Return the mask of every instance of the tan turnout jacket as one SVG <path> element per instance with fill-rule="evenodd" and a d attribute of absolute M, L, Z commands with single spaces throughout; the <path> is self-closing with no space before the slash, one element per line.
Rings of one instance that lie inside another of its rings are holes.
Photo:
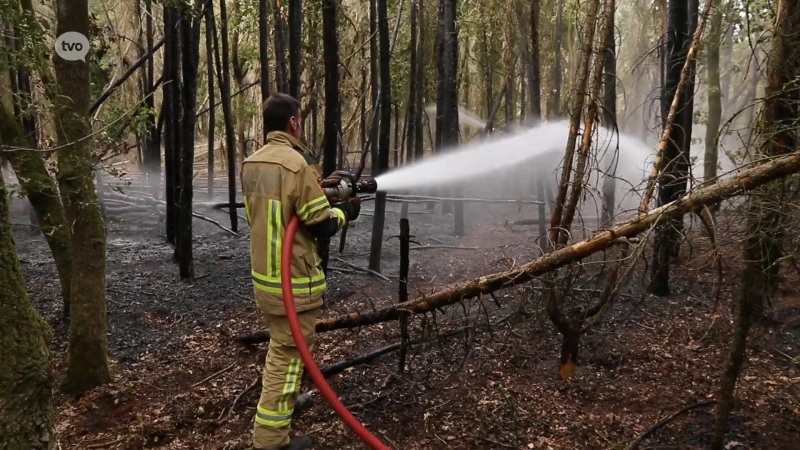
<path fill-rule="evenodd" d="M 281 285 L 281 258 L 285 229 L 294 213 L 300 217 L 301 225 L 295 238 L 291 271 L 295 303 L 298 313 L 322 306 L 322 296 L 327 287 L 315 238 L 302 225 L 312 225 L 333 217 L 337 219 L 340 229 L 345 225 L 346 219 L 343 211 L 331 207 L 320 186 L 320 171 L 314 158 L 303 144 L 286 132 L 270 132 L 267 137 L 266 145 L 245 160 L 240 174 L 246 211 L 251 230 L 250 240 L 252 273 L 256 302 L 260 309 L 267 314 L 285 315 Z"/>

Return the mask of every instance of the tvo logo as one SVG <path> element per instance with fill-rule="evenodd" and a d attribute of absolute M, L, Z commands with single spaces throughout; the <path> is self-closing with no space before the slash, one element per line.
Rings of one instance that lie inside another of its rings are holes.
<path fill-rule="evenodd" d="M 66 32 L 57 37 L 55 44 L 55 51 L 58 56 L 67 61 L 81 61 L 85 62 L 85 58 L 89 51 L 90 45 L 88 38 L 82 34 L 77 32 Z"/>

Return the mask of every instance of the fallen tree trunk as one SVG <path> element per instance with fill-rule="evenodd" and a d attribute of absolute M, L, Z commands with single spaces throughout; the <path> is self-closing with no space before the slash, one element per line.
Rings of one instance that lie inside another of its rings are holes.
<path fill-rule="evenodd" d="M 398 319 L 403 312 L 414 314 L 426 313 L 458 302 L 464 299 L 491 293 L 503 288 L 515 286 L 529 281 L 535 277 L 589 256 L 616 243 L 617 239 L 635 236 L 660 222 L 743 193 L 768 182 L 796 173 L 800 170 L 800 152 L 770 160 L 713 186 L 698 189 L 673 202 L 645 213 L 640 214 L 609 229 L 601 231 L 591 238 L 549 253 L 513 270 L 487 275 L 424 297 L 365 313 L 353 313 L 329 319 L 319 320 L 316 325 L 316 332 L 322 332 L 376 324 Z M 256 344 L 269 334 L 262 332 L 236 338 L 241 343 Z"/>

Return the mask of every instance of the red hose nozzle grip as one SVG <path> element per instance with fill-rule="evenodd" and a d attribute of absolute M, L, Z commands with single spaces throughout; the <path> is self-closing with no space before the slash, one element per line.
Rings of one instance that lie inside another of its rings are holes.
<path fill-rule="evenodd" d="M 295 306 L 291 280 L 291 270 L 292 250 L 295 238 L 299 225 L 299 217 L 295 214 L 288 223 L 285 234 L 285 240 L 282 250 L 281 269 L 281 278 L 284 306 L 292 335 L 306 369 L 323 396 L 346 425 L 366 444 L 374 450 L 392 450 L 367 430 L 347 409 L 326 381 L 324 376 L 314 360 L 303 334 Z"/>

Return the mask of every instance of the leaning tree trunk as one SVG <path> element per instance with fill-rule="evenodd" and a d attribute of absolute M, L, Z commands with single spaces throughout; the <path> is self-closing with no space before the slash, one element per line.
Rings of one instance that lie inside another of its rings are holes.
<path fill-rule="evenodd" d="M 72 262 L 70 229 L 67 224 L 63 208 L 55 182 L 48 172 L 41 157 L 33 150 L 7 152 L 6 153 L 24 192 L 34 209 L 40 229 L 52 253 L 56 266 L 60 282 L 63 302 L 63 314 L 65 318 L 69 316 Z M 26 139 L 24 131 L 17 120 L 0 104 L 0 142 L 19 148 L 30 148 L 31 143 Z"/>
<path fill-rule="evenodd" d="M 53 450 L 58 447 L 54 430 L 54 414 L 52 402 L 52 388 L 53 380 L 51 371 L 49 349 L 51 333 L 47 324 L 35 311 L 28 298 L 22 271 L 17 255 L 10 218 L 9 205 L 10 194 L 6 187 L 0 170 L 0 268 L 0 308 L 3 312 L 0 316 L 0 351 L 0 415 L 0 447 L 9 450 Z M 2 139 L 0 144 L 16 146 Z"/>
<path fill-rule="evenodd" d="M 380 71 L 380 127 L 378 147 L 378 157 L 377 166 L 373 161 L 373 178 L 389 169 L 391 113 L 391 83 L 389 47 L 388 0 L 377 0 L 377 16 L 380 53 L 379 59 Z M 370 253 L 369 258 L 369 269 L 380 272 L 381 254 L 385 219 L 386 199 L 386 192 L 379 192 L 376 196 Z"/>
<path fill-rule="evenodd" d="M 712 441 L 712 450 L 722 450 L 729 417 L 733 408 L 736 383 L 745 360 L 746 340 L 752 322 L 759 319 L 763 312 L 764 305 L 775 292 L 782 253 L 781 245 L 784 238 L 788 193 L 795 188 L 790 186 L 790 180 L 782 180 L 765 185 L 753 191 L 748 200 L 747 232 L 743 246 L 743 266 L 737 302 L 737 311 L 729 357 L 724 369 L 718 390 Z M 798 135 L 796 124 L 800 116 L 800 97 L 794 84 L 800 74 L 800 21 L 800 6 L 796 1 L 779 0 L 777 5 L 775 31 L 768 63 L 763 116 L 758 133 L 761 154 L 767 158 L 797 151 Z"/>
<path fill-rule="evenodd" d="M 72 394 L 80 394 L 110 381 L 107 353 L 106 284 L 106 231 L 95 190 L 90 142 L 91 128 L 88 118 L 90 100 L 89 67 L 84 61 L 68 61 L 54 56 L 54 65 L 58 88 L 61 94 L 56 102 L 57 136 L 59 147 L 58 180 L 67 220 L 72 226 L 72 252 L 71 317 L 69 333 L 69 355 L 67 371 L 61 389 Z M 57 0 L 56 5 L 56 35 L 72 30 L 89 37 L 89 17 L 88 0 Z"/>

